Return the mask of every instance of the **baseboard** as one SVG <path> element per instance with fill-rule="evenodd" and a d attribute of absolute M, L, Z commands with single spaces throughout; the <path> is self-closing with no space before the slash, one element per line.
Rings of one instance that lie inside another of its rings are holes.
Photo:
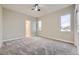
<path fill-rule="evenodd" d="M 24 37 L 23 35 L 22 37 L 18 37 L 9 39 L 3 40 L 3 42 L 8 41 L 10 41 L 19 39 L 23 39 Z"/>
<path fill-rule="evenodd" d="M 37 36 L 49 39 L 55 40 L 68 43 L 74 44 L 74 42 L 72 42 L 60 39 L 48 37 L 41 35 L 37 35 Z M 18 37 L 10 39 L 2 40 L 3 42 L 8 41 L 16 40 L 17 39 L 21 39 L 25 38 L 23 35 L 22 37 Z M 1 47 L 1 42 L 0 45 Z"/>
<path fill-rule="evenodd" d="M 74 42 L 68 41 L 61 39 L 56 38 L 52 37 L 54 38 L 44 36 L 42 35 L 38 35 L 38 36 L 49 39 L 59 41 L 72 44 L 74 45 Z"/>

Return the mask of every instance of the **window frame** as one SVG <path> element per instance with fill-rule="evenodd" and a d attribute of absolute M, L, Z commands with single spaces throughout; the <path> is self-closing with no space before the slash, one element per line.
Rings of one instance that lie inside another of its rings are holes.
<path fill-rule="evenodd" d="M 64 14 L 60 16 L 60 21 L 59 22 L 60 22 L 60 32 L 71 32 L 72 30 L 71 30 L 71 13 L 68 13 L 68 14 Z M 61 29 L 63 29 L 61 28 L 61 18 L 62 16 L 70 15 L 70 28 L 68 30 L 63 30 L 63 31 Z M 68 31 L 69 30 L 69 31 Z"/>

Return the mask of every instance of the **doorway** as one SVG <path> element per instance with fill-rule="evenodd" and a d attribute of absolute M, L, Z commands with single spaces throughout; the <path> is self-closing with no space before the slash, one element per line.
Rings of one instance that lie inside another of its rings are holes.
<path fill-rule="evenodd" d="M 31 38 L 32 37 L 31 26 L 31 21 L 30 20 L 26 20 L 25 23 L 25 37 L 27 37 Z"/>

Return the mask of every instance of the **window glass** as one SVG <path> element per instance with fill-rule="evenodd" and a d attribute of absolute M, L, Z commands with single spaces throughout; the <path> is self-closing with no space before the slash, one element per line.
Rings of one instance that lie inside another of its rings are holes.
<path fill-rule="evenodd" d="M 61 31 L 71 31 L 70 28 L 71 24 L 70 23 L 70 17 L 71 15 L 70 14 L 66 14 L 66 15 L 61 16 Z"/>

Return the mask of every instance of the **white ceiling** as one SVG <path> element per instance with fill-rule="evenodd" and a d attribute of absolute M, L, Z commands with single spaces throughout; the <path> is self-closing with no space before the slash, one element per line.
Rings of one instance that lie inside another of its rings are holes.
<path fill-rule="evenodd" d="M 5 4 L 1 5 L 5 8 L 15 11 L 29 15 L 35 17 L 40 17 L 46 15 L 50 13 L 61 9 L 67 7 L 71 5 L 69 4 L 39 4 L 40 10 L 41 11 L 33 11 L 32 8 L 33 4 L 6 4 L 8 5 Z"/>

